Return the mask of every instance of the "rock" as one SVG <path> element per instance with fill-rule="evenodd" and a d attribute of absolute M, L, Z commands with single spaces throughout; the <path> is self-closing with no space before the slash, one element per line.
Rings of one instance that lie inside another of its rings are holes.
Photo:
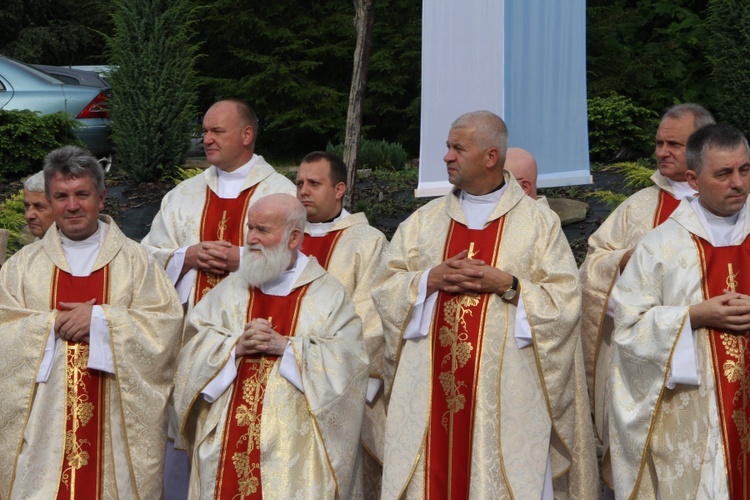
<path fill-rule="evenodd" d="M 562 226 L 586 220 L 586 216 L 589 208 L 588 204 L 583 202 L 569 199 L 559 198 L 548 198 L 547 200 L 551 209 L 560 217 L 561 224 Z"/>

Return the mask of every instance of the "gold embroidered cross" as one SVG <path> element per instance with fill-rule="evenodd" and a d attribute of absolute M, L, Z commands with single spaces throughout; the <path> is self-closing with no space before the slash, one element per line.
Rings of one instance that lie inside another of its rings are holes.
<path fill-rule="evenodd" d="M 218 236 L 218 240 L 223 240 L 224 238 L 224 234 L 227 228 L 227 211 L 225 210 L 224 209 L 221 221 L 219 222 L 217 236 Z"/>
<path fill-rule="evenodd" d="M 734 292 L 738 284 L 736 278 L 738 274 L 733 272 L 733 267 L 732 263 L 728 263 L 728 275 L 726 279 L 727 290 Z"/>
<path fill-rule="evenodd" d="M 473 259 L 475 255 L 476 255 L 480 252 L 478 251 L 474 252 L 474 242 L 471 242 L 468 251 L 468 257 L 469 259 Z"/>

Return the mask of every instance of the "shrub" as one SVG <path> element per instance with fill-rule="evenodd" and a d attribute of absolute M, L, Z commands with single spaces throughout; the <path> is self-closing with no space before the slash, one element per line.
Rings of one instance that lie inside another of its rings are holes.
<path fill-rule="evenodd" d="M 408 158 L 408 154 L 401 144 L 393 143 L 383 140 L 376 141 L 376 140 L 363 139 L 360 145 L 360 150 L 358 156 L 358 168 L 383 168 L 393 170 L 403 170 Z M 334 145 L 329 142 L 327 146 L 327 151 L 335 154 L 343 158 L 344 143 Z"/>
<path fill-rule="evenodd" d="M 74 128 L 78 126 L 78 122 L 68 114 L 61 112 L 53 114 L 43 115 L 27 110 L 0 110 L 0 177 L 7 178 L 15 178 L 28 174 L 34 173 L 41 169 L 45 157 L 51 150 L 70 144 L 85 147 L 74 133 Z"/>
<path fill-rule="evenodd" d="M 588 100 L 589 145 L 591 161 L 610 161 L 614 159 L 630 156 L 642 157 L 649 156 L 653 149 L 653 140 L 659 117 L 657 113 L 634 104 L 629 98 L 613 92 L 604 97 L 595 97 Z"/>
<path fill-rule="evenodd" d="M 601 170 L 614 170 L 623 175 L 625 179 L 625 186 L 630 193 L 649 186 L 653 184 L 651 177 L 654 173 L 654 169 L 644 161 L 637 161 L 635 162 L 620 162 L 605 167 Z M 605 190 L 595 190 L 586 195 L 598 198 L 608 206 L 614 209 L 627 199 L 629 193 L 623 192 L 616 192 Z"/>
<path fill-rule="evenodd" d="M 17 251 L 21 246 L 19 239 L 19 234 L 26 225 L 24 214 L 25 210 L 23 202 L 23 191 L 19 190 L 16 194 L 12 195 L 0 204 L 0 227 L 8 230 L 10 234 L 8 239 L 7 252 L 8 257 Z"/>
<path fill-rule="evenodd" d="M 747 135 L 750 131 L 750 102 L 748 96 L 748 88 L 750 88 L 750 3 L 743 0 L 714 0 L 709 2 L 707 24 L 709 32 L 709 60 L 711 68 L 711 77 L 717 87 L 716 112 L 718 118 L 737 127 Z"/>
<path fill-rule="evenodd" d="M 115 0 L 113 6 L 114 35 L 107 39 L 108 62 L 116 68 L 110 76 L 113 93 L 111 101 L 112 135 L 120 165 L 136 181 L 152 181 L 168 177 L 174 168 L 183 163 L 190 144 L 197 111 L 195 104 L 197 97 L 194 65 L 198 48 L 191 41 L 193 8 L 189 0 Z"/>

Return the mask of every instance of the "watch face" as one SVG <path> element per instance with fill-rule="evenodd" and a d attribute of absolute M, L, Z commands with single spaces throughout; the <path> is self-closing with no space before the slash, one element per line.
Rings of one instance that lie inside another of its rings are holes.
<path fill-rule="evenodd" d="M 514 289 L 510 289 L 505 292 L 504 292 L 503 296 L 502 296 L 504 300 L 512 300 L 516 295 L 516 290 Z"/>

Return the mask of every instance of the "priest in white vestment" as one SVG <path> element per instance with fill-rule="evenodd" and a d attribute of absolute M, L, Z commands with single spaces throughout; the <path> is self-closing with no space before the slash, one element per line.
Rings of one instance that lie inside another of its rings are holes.
<path fill-rule="evenodd" d="M 248 210 L 245 254 L 241 268 L 219 284 L 195 308 L 189 319 L 189 328 L 195 333 L 180 353 L 175 383 L 175 403 L 183 437 L 191 455 L 190 498 L 217 498 L 256 497 L 269 498 L 351 498 L 361 496 L 361 462 L 357 460 L 368 373 L 368 361 L 363 339 L 361 322 L 345 289 L 314 260 L 299 252 L 306 216 L 303 206 L 293 197 L 277 193 L 260 200 Z"/>
<path fill-rule="evenodd" d="M 177 290 L 181 302 L 186 305 L 187 314 L 208 291 L 230 273 L 239 268 L 243 243 L 247 208 L 260 198 L 272 193 L 295 194 L 294 185 L 254 152 L 258 129 L 258 120 L 254 111 L 244 100 L 228 99 L 215 102 L 206 113 L 203 122 L 203 142 L 207 160 L 212 164 L 207 170 L 182 182 L 165 196 L 149 232 L 141 242 L 163 267 Z M 178 436 L 174 414 L 171 414 L 165 481 L 167 485 L 165 490 L 166 500 L 183 500 L 187 494 L 189 465 Z M 183 337 L 180 346 L 189 339 Z"/>
<path fill-rule="evenodd" d="M 367 401 L 362 429 L 363 467 L 365 498 L 380 499 L 380 485 L 382 473 L 383 437 L 385 422 L 385 403 L 382 394 L 385 344 L 382 325 L 371 296 L 371 291 L 379 282 L 382 257 L 388 243 L 384 234 L 370 225 L 364 213 L 350 214 L 343 206 L 342 201 L 346 191 L 347 169 L 342 160 L 331 153 L 318 151 L 306 155 L 298 169 L 296 181 L 298 198 L 307 211 L 306 235 L 301 250 L 304 254 L 316 258 L 322 266 L 343 284 L 354 303 L 355 310 L 363 321 L 363 333 L 370 362 L 370 376 L 368 382 Z"/>
<path fill-rule="evenodd" d="M 611 294 L 616 305 L 610 380 L 609 432 L 613 479 L 617 498 L 713 498 L 747 498 L 750 480 L 747 468 L 749 399 L 746 331 L 750 328 L 750 241 L 750 218 L 746 204 L 750 183 L 750 151 L 746 140 L 739 131 L 726 125 L 711 125 L 694 132 L 687 141 L 688 183 L 700 196 L 683 200 L 667 221 L 641 239 Z"/>
<path fill-rule="evenodd" d="M 50 152 L 45 163 L 46 190 L 55 221 L 42 239 L 19 250 L 0 270 L 0 387 L 3 402 L 0 406 L 0 498 L 96 499 L 101 498 L 159 498 L 162 493 L 162 475 L 167 424 L 167 410 L 182 324 L 182 311 L 175 292 L 165 273 L 140 245 L 127 238 L 109 217 L 99 215 L 105 196 L 103 171 L 93 156 L 77 147 L 69 146 Z"/>
<path fill-rule="evenodd" d="M 385 271 L 389 280 L 373 292 L 386 331 L 388 402 L 384 455 L 383 498 L 428 498 L 450 494 L 450 498 L 595 498 L 599 493 L 597 468 L 579 335 L 580 290 L 574 258 L 555 214 L 526 195 L 512 176 L 503 172 L 508 132 L 502 119 L 486 110 L 462 115 L 453 124 L 448 135 L 446 161 L 449 179 L 455 191 L 422 207 L 400 225 L 389 247 Z"/>
<path fill-rule="evenodd" d="M 655 153 L 657 168 L 651 178 L 655 184 L 639 191 L 619 205 L 589 238 L 587 256 L 580 269 L 582 290 L 582 316 L 581 331 L 588 386 L 594 412 L 595 428 L 600 443 L 603 447 L 602 476 L 608 487 L 612 488 L 611 466 L 608 453 L 607 414 L 608 399 L 607 384 L 611 354 L 614 308 L 610 295 L 613 286 L 630 258 L 636 245 L 644 235 L 666 220 L 682 199 L 696 194 L 686 180 L 687 163 L 685 149 L 688 137 L 698 128 L 714 123 L 714 117 L 699 104 L 685 103 L 673 107 L 664 114 L 656 133 L 656 144 Z"/>

